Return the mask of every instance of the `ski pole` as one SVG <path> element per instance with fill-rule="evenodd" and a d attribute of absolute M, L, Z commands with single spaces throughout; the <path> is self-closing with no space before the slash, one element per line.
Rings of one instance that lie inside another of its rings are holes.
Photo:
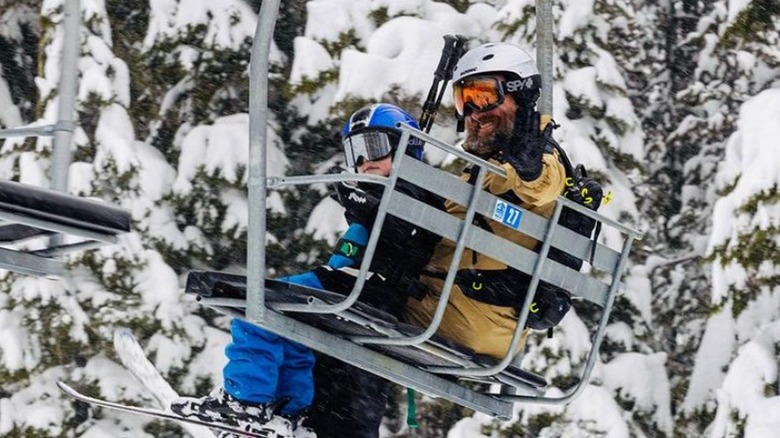
<path fill-rule="evenodd" d="M 455 44 L 456 39 L 454 35 L 443 35 L 444 44 L 439 62 L 434 72 L 434 76 L 433 81 L 423 105 L 423 111 L 419 123 L 423 131 L 425 131 L 425 127 L 436 109 L 435 104 L 436 97 L 440 82 L 444 77 L 444 70 L 448 62 Z"/>
<path fill-rule="evenodd" d="M 447 87 L 448 82 L 452 79 L 453 71 L 458 61 L 463 54 L 468 39 L 464 36 L 460 35 L 456 35 L 456 39 L 452 51 L 448 57 L 448 61 L 445 67 L 443 81 L 434 108 L 427 125 L 425 128 L 425 132 L 429 132 L 432 127 L 433 122 Z"/>
<path fill-rule="evenodd" d="M 451 79 L 453 70 L 464 49 L 467 38 L 461 35 L 448 35 L 443 35 L 444 44 L 439 62 L 434 74 L 434 79 L 423 106 L 423 112 L 420 119 L 420 123 L 421 129 L 425 132 L 429 132 L 432 126 L 433 120 L 440 104 L 447 82 Z"/>

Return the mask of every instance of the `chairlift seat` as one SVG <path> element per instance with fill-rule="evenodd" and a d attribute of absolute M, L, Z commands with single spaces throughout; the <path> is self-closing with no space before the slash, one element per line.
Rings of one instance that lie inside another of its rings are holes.
<path fill-rule="evenodd" d="M 185 292 L 197 295 L 201 298 L 218 298 L 233 299 L 242 301 L 246 300 L 246 277 L 234 274 L 208 271 L 193 271 L 188 274 Z M 332 304 L 342 301 L 345 297 L 339 294 L 323 290 L 311 288 L 279 280 L 267 279 L 265 285 L 267 291 L 269 303 L 295 303 L 304 304 L 309 302 L 313 299 Z M 389 328 L 395 327 L 398 323 L 396 318 L 385 312 L 358 301 L 350 310 L 356 315 L 377 326 Z M 332 315 L 304 314 L 296 314 L 297 317 L 306 318 L 319 317 L 328 317 Z"/>
<path fill-rule="evenodd" d="M 523 307 L 528 309 L 541 282 L 566 290 L 575 299 L 589 301 L 602 309 L 587 358 L 575 377 L 577 384 L 560 395 L 546 395 L 546 379 L 517 367 L 523 356 L 510 353 L 519 345 L 529 312 L 521 312 L 506 355 L 500 359 L 475 355 L 473 351 L 435 334 L 447 304 L 449 289 L 444 287 L 436 313 L 429 327 L 423 329 L 397 322 L 391 327 L 372 324 L 361 313 L 367 313 L 367 306 L 358 302 L 360 290 L 354 290 L 346 297 L 338 295 L 338 300 L 300 303 L 280 302 L 277 287 L 267 280 L 261 294 L 249 294 L 255 301 L 244 299 L 247 280 L 232 278 L 239 294 L 231 301 L 218 298 L 219 288 L 210 284 L 200 303 L 230 315 L 248 320 L 261 327 L 383 377 L 433 396 L 443 398 L 498 418 L 509 418 L 516 402 L 562 404 L 571 401 L 583 391 L 593 368 L 615 298 L 625 286 L 621 281 L 632 242 L 641 237 L 641 233 L 560 196 L 550 218 L 542 217 L 480 188 L 487 172 L 504 175 L 504 169 L 459 150 L 407 125 L 399 125 L 403 133 L 398 144 L 406 145 L 411 135 L 472 163 L 473 184 L 405 154 L 402 146 L 396 149 L 392 174 L 381 181 L 358 175 L 308 175 L 272 178 L 267 181 L 270 188 L 362 178 L 386 187 L 356 281 L 365 280 L 377 239 L 374 233 L 379 231 L 386 216 L 391 215 L 419 226 L 453 242 L 456 253 L 467 248 L 531 276 Z M 559 219 L 564 208 L 573 209 L 624 235 L 620 250 L 615 249 L 560 225 Z M 447 213 L 396 190 L 399 178 L 467 208 L 462 218 Z M 477 215 L 493 220 L 541 242 L 538 248 L 530 249 L 475 225 Z M 591 269 L 583 273 L 547 257 L 552 248 L 588 263 Z M 464 385 L 463 381 L 501 385 L 500 393 Z M 247 305 L 255 311 L 261 302 L 266 302 L 261 317 L 248 318 Z M 454 262 L 447 274 L 453 276 L 459 264 Z M 218 273 L 192 274 L 209 277 Z"/>
<path fill-rule="evenodd" d="M 109 204 L 30 185 L 11 181 L 0 181 L 0 211 L 12 213 L 50 223 L 71 226 L 95 232 L 116 235 L 130 231 L 130 216 L 129 212 Z M 34 236 L 33 230 L 38 230 L 38 234 L 51 234 L 54 230 L 40 229 L 29 225 L 22 227 L 12 227 L 17 229 L 15 234 L 0 227 L 0 241 L 14 241 Z"/>
<path fill-rule="evenodd" d="M 358 336 L 386 336 L 389 330 L 408 336 L 421 334 L 425 330 L 413 325 L 401 322 L 391 315 L 364 303 L 358 302 L 347 310 L 338 314 L 327 313 L 323 314 L 295 312 L 290 312 L 289 316 L 304 323 L 343 337 Z M 193 271 L 188 274 L 185 292 L 197 295 L 199 299 L 224 300 L 223 304 L 237 308 L 238 313 L 244 312 L 246 294 L 246 277 L 239 275 L 219 272 L 201 271 Z M 331 305 L 341 301 L 346 297 L 339 294 L 276 280 L 266 279 L 265 286 L 267 307 L 272 310 L 277 303 L 308 303 L 313 297 Z M 454 366 L 453 362 L 423 349 L 410 346 L 376 345 L 366 346 L 407 363 L 423 368 L 430 366 Z M 434 335 L 426 343 L 438 350 L 442 350 L 460 359 L 465 363 L 488 366 L 497 363 L 496 359 L 476 354 L 470 349 L 442 336 Z M 490 378 L 474 379 L 485 383 L 505 383 L 501 377 L 522 381 L 525 385 L 535 388 L 544 388 L 548 382 L 542 377 L 514 366 L 510 366 L 499 375 Z"/>
<path fill-rule="evenodd" d="M 53 258 L 59 254 L 81 249 L 87 249 L 102 245 L 116 243 L 116 236 L 130 231 L 131 217 L 128 211 L 109 204 L 26 184 L 10 181 L 0 181 L 0 244 L 6 245 L 0 249 L 0 268 L 31 275 L 61 275 L 64 269 L 64 263 Z M 50 236 L 58 234 L 80 237 L 77 242 L 69 242 L 32 250 L 23 250 L 16 246 L 11 247 L 31 238 Z"/>

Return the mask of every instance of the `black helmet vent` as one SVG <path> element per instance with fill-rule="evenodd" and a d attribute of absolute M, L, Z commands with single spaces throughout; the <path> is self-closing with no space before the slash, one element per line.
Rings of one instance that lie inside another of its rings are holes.
<path fill-rule="evenodd" d="M 371 111 L 370 107 L 359 111 L 354 114 L 351 119 L 351 129 L 357 129 L 366 127 L 368 124 Z"/>
<path fill-rule="evenodd" d="M 486 61 L 492 59 L 494 56 L 494 54 L 489 54 L 485 56 L 481 59 L 484 61 Z"/>

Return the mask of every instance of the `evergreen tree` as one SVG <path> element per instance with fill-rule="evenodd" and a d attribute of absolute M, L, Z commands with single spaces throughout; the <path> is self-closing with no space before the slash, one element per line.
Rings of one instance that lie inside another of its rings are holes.
<path fill-rule="evenodd" d="M 780 75 L 780 58 L 772 49 L 780 37 L 780 9 L 775 2 L 753 1 L 738 8 L 725 2 L 714 2 L 710 11 L 701 18 L 696 31 L 687 38 L 700 44 L 700 50 L 690 86 L 680 92 L 681 101 L 690 109 L 679 130 L 679 138 L 699 146 L 699 152 L 686 162 L 685 186 L 682 211 L 675 219 L 679 225 L 677 233 L 698 244 L 698 251 L 704 250 L 711 280 L 706 294 L 708 317 L 697 355 L 688 359 L 692 375 L 679 416 L 681 432 L 698 433 L 711 429 L 714 436 L 724 436 L 728 433 L 743 434 L 759 419 L 727 398 L 715 396 L 715 389 L 732 394 L 728 378 L 739 372 L 745 346 L 752 346 L 777 320 L 778 314 L 759 316 L 757 308 L 776 307 L 778 296 L 776 245 L 776 217 L 767 225 L 755 219 L 767 213 L 777 201 L 777 183 L 764 187 L 750 183 L 752 175 L 761 179 L 762 169 L 746 166 L 748 157 L 736 159 L 735 154 L 748 154 L 758 161 L 777 161 L 770 151 L 758 149 L 751 153 L 742 139 L 748 134 L 742 126 L 749 122 L 740 120 L 740 113 L 758 105 L 769 111 L 771 107 L 760 104 L 772 100 L 764 90 L 777 88 Z M 694 240 L 703 230 L 709 238 L 709 243 Z M 759 398 L 778 394 L 768 387 Z M 735 215 L 739 222 L 752 224 L 744 228 L 732 222 Z M 767 379 L 766 385 L 777 385 L 775 376 Z M 776 355 L 775 347 L 770 347 L 770 355 Z M 706 356 L 713 357 L 708 361 L 698 360 Z M 730 373 L 724 372 L 729 363 Z"/>

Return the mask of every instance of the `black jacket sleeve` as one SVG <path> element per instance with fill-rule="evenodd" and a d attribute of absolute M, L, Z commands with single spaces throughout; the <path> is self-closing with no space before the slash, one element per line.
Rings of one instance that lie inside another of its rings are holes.
<path fill-rule="evenodd" d="M 441 240 L 440 236 L 388 213 L 381 229 L 374 255 L 369 270 L 377 275 L 372 276 L 360 296 L 360 301 L 364 302 L 395 315 L 400 314 L 409 295 L 417 295 L 422 284 L 419 281 L 420 274 L 432 257 L 435 245 Z M 439 209 L 444 209 L 444 200 L 440 197 L 400 179 L 396 187 L 397 191 Z M 329 290 L 340 293 L 350 292 L 355 279 L 351 274 L 332 269 L 327 275 L 318 275 L 324 287 Z M 368 216 L 358 218 L 348 212 L 344 214 L 351 223 L 358 222 L 370 231 L 376 218 L 375 210 L 368 221 L 361 220 Z M 374 198 L 381 199 L 383 187 L 375 184 L 361 184 L 361 189 Z"/>

